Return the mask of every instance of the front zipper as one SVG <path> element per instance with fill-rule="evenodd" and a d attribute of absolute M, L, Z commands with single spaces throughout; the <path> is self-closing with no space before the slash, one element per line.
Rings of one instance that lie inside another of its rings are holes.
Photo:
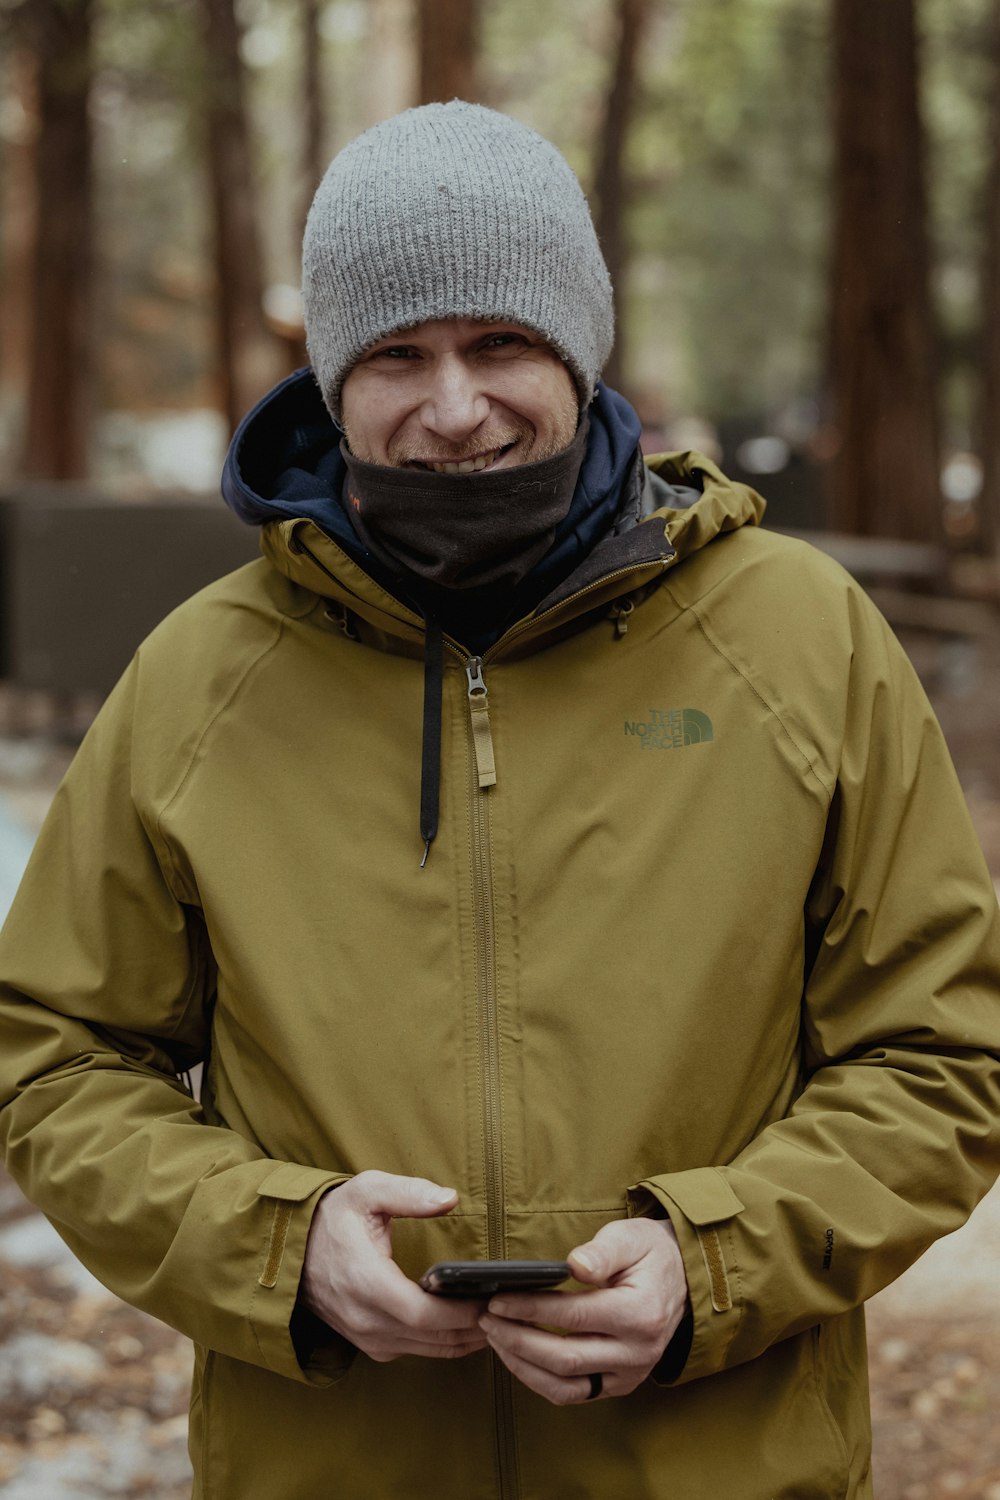
<path fill-rule="evenodd" d="M 496 984 L 495 916 L 490 834 L 489 788 L 497 783 L 481 658 L 469 657 L 465 664 L 468 687 L 471 748 L 469 781 L 471 860 L 475 938 L 477 1009 L 480 1057 L 484 1170 L 487 1216 L 487 1259 L 506 1258 L 506 1198 L 504 1185 L 501 1069 Z M 500 1500 L 515 1500 L 519 1493 L 514 1426 L 512 1377 L 494 1353 L 489 1356 L 493 1389 L 498 1493 Z"/>
<path fill-rule="evenodd" d="M 503 1110 L 496 980 L 496 948 L 494 892 L 491 847 L 489 790 L 497 784 L 497 778 L 484 669 L 500 641 L 481 656 L 470 655 L 446 636 L 444 648 L 462 660 L 466 676 L 469 707 L 469 737 L 470 857 L 472 876 L 481 1090 L 484 1175 L 487 1215 L 487 1258 L 502 1259 L 506 1256 L 506 1201 L 503 1156 Z M 494 1406 L 498 1500 L 516 1500 L 520 1493 L 514 1418 L 513 1376 L 492 1351 L 490 1361 Z M 553 607 L 555 611 L 616 579 L 639 570 L 644 564 L 623 569 L 598 581 Z M 545 615 L 532 617 L 502 638 L 503 645 L 545 619 Z"/>
<path fill-rule="evenodd" d="M 482 1091 L 482 1121 L 484 1145 L 484 1176 L 486 1189 L 488 1259 L 504 1258 L 506 1234 L 504 1181 L 502 1152 L 503 1130 L 498 1017 L 497 1013 L 495 915 L 490 832 L 490 803 L 486 791 L 497 782 L 486 705 L 487 691 L 483 678 L 481 657 L 470 657 L 466 665 L 472 745 L 470 788 L 470 819 L 474 925 L 476 936 L 477 1009 L 479 1024 L 481 1070 L 485 1085 Z"/>

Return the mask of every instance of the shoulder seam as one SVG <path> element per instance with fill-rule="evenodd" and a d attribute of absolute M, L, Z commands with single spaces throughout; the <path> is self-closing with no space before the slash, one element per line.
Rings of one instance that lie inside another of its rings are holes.
<path fill-rule="evenodd" d="M 832 797 L 836 787 L 828 784 L 817 768 L 815 762 L 783 719 L 781 715 L 756 684 L 713 636 L 695 605 L 688 605 L 688 609 L 707 643 L 745 684 L 775 720 L 804 763 L 808 771 L 828 797 Z"/>
<path fill-rule="evenodd" d="M 230 691 L 205 724 L 180 775 L 177 784 L 156 814 L 155 827 L 158 842 L 179 888 L 186 883 L 181 880 L 162 826 L 162 821 L 180 795 L 188 781 L 202 746 L 220 716 L 228 709 L 251 675 L 265 658 L 278 645 L 285 628 L 285 616 L 280 614 L 273 639 L 246 664 Z"/>

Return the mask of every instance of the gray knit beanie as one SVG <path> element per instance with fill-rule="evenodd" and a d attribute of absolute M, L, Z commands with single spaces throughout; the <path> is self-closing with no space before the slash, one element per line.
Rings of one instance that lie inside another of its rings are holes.
<path fill-rule="evenodd" d="M 531 129 L 490 109 L 456 100 L 414 108 L 374 126 L 342 150 L 331 163 L 312 202 L 303 245 L 303 294 L 308 350 L 325 402 L 336 419 L 343 380 L 363 351 L 388 335 L 430 320 L 459 317 L 515 322 L 540 332 L 567 364 L 585 407 L 613 343 L 612 289 L 584 195 L 571 168 L 556 148 Z"/>

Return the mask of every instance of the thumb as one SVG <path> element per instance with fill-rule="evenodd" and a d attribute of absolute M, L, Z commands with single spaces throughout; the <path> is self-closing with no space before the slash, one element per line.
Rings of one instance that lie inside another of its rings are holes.
<path fill-rule="evenodd" d="M 457 1205 L 458 1195 L 454 1188 L 445 1187 L 423 1178 L 398 1175 L 370 1169 L 352 1179 L 363 1211 L 395 1217 L 430 1218 L 450 1212 Z"/>
<path fill-rule="evenodd" d="M 575 1280 L 585 1284 L 601 1284 L 609 1274 L 604 1268 L 604 1257 L 599 1246 L 593 1240 L 572 1250 L 566 1257 Z"/>
<path fill-rule="evenodd" d="M 601 1227 L 592 1240 L 570 1251 L 567 1260 L 575 1278 L 585 1284 L 603 1284 L 641 1258 L 645 1248 L 635 1242 L 631 1221 L 617 1221 Z"/>

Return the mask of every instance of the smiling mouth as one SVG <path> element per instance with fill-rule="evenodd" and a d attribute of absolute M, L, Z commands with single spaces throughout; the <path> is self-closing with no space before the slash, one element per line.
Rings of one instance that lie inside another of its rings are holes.
<path fill-rule="evenodd" d="M 482 471 L 494 465 L 516 445 L 512 442 L 500 447 L 480 453 L 458 461 L 439 461 L 414 459 L 408 460 L 408 466 L 441 474 L 468 474 Z"/>

